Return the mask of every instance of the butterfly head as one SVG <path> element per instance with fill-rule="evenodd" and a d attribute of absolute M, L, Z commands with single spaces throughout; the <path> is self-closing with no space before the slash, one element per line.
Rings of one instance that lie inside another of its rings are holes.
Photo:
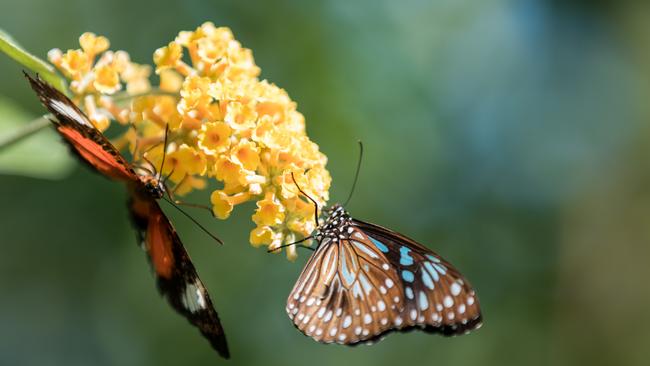
<path fill-rule="evenodd" d="M 315 238 L 317 242 L 321 242 L 325 239 L 329 238 L 331 242 L 337 242 L 348 237 L 348 229 L 351 219 L 351 218 L 345 209 L 339 204 L 336 204 L 325 211 L 327 217 L 324 223 L 319 227 Z"/>
<path fill-rule="evenodd" d="M 166 191 L 166 189 L 162 180 L 156 177 L 152 176 L 140 176 L 141 179 L 144 185 L 146 191 L 152 198 L 159 199 L 163 197 Z"/>

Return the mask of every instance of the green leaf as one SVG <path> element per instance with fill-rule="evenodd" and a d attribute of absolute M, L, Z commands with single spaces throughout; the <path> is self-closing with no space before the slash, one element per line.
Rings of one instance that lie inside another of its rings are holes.
<path fill-rule="evenodd" d="M 48 179 L 61 179 L 70 173 L 75 164 L 66 147 L 53 129 L 48 126 L 27 138 L 0 150 L 0 174 L 11 175 L 18 175 Z M 5 98 L 0 97 L 0 140 L 5 140 L 5 136 L 15 134 L 16 130 L 24 128 L 36 119 Z"/>
<path fill-rule="evenodd" d="M 28 52 L 24 49 L 8 34 L 1 29 L 0 30 L 0 50 L 19 63 L 31 71 L 39 74 L 41 78 L 42 78 L 54 86 L 63 93 L 67 93 L 67 86 L 65 80 L 57 74 L 53 66 Z"/>

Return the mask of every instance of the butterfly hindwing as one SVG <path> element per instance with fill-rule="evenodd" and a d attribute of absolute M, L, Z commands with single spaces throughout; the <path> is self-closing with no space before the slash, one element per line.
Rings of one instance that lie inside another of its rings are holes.
<path fill-rule="evenodd" d="M 158 288 L 160 292 L 174 309 L 200 330 L 204 337 L 208 339 L 214 349 L 225 358 L 230 357 L 224 332 L 217 313 L 214 308 L 210 297 L 181 241 L 171 223 L 156 202 L 135 192 L 132 195 L 130 205 L 131 215 L 142 246 L 146 252 L 155 274 Z"/>
<path fill-rule="evenodd" d="M 308 262 L 288 299 L 287 311 L 297 328 L 317 341 L 327 343 L 354 344 L 373 341 L 392 331 L 404 331 L 415 328 L 451 335 L 461 333 L 476 327 L 481 321 L 480 309 L 473 290 L 465 279 L 453 267 L 427 248 L 409 239 L 387 229 L 350 218 L 342 211 L 335 218 L 330 217 L 321 231 L 319 246 Z"/>

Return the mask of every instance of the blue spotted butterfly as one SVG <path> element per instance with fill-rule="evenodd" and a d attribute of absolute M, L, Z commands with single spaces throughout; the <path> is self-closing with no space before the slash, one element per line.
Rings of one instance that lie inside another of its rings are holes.
<path fill-rule="evenodd" d="M 386 228 L 352 218 L 340 205 L 335 205 L 327 211 L 327 219 L 312 237 L 318 244 L 288 298 L 286 310 L 296 327 L 306 335 L 319 342 L 351 345 L 375 341 L 391 331 L 404 331 L 416 329 L 448 335 L 462 334 L 480 327 L 482 318 L 478 300 L 474 291 L 466 279 L 452 266 L 432 251 L 409 238 Z"/>

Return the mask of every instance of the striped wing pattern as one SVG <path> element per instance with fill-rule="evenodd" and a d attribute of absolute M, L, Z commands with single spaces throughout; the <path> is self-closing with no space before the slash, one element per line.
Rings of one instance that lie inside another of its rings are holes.
<path fill-rule="evenodd" d="M 478 327 L 481 321 L 481 314 L 474 290 L 456 269 L 427 248 L 409 239 L 387 229 L 350 218 L 342 209 L 337 213 L 336 205 L 332 214 L 323 228 L 319 245 L 305 267 L 287 301 L 287 312 L 297 328 L 317 341 L 325 343 L 354 344 L 373 341 L 392 331 L 404 331 L 417 328 L 446 335 L 460 334 Z"/>

